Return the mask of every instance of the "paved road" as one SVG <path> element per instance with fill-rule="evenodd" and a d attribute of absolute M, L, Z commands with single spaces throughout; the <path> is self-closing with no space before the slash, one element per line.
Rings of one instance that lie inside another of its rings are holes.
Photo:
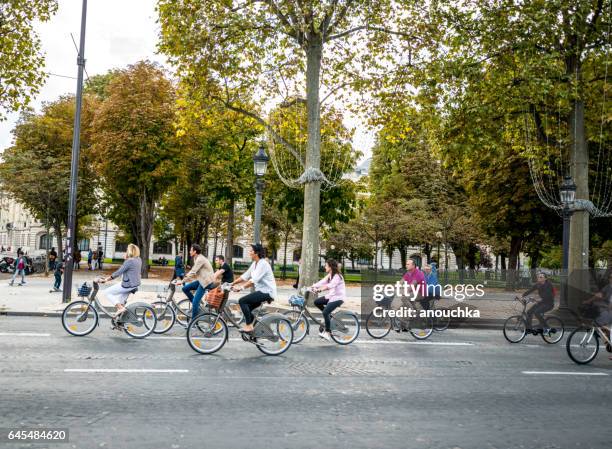
<path fill-rule="evenodd" d="M 610 448 L 612 432 L 609 416 L 612 408 L 612 364 L 603 353 L 588 367 L 577 367 L 566 357 L 564 345 L 550 346 L 532 336 L 520 345 L 507 345 L 499 331 L 451 330 L 435 334 L 426 343 L 414 342 L 406 333 L 378 343 L 364 335 L 351 346 L 342 347 L 311 338 L 279 357 L 265 357 L 251 345 L 236 340 L 235 332 L 227 346 L 214 356 L 198 356 L 188 346 L 178 329 L 167 336 L 138 341 L 108 330 L 108 319 L 89 337 L 77 338 L 66 335 L 58 318 L 0 317 L 0 426 L 49 426 L 70 428 L 70 444 L 55 447 L 92 448 L 247 448 L 477 448 Z M 69 370 L 146 370 L 142 372 L 82 372 Z M 47 447 L 43 444 L 26 446 L 5 443 L 5 447 Z M 154 372 L 170 369 L 176 372 Z"/>

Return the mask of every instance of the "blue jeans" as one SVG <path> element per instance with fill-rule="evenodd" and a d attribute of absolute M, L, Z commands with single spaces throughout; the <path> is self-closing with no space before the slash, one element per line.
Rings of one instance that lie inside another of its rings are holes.
<path fill-rule="evenodd" d="M 214 286 L 214 284 L 210 284 L 205 287 L 201 286 L 200 281 L 194 281 L 184 285 L 182 290 L 192 303 L 192 318 L 194 318 L 198 315 L 199 311 L 199 307 L 201 300 L 207 291 L 211 290 Z M 195 295 L 191 294 L 192 290 L 196 290 Z"/>
<path fill-rule="evenodd" d="M 54 288 L 59 289 L 61 284 L 61 274 L 54 274 L 55 281 L 54 284 Z"/>

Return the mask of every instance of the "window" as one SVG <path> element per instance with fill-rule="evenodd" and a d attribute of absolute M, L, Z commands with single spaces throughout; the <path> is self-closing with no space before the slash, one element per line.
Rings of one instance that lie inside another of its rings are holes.
<path fill-rule="evenodd" d="M 90 240 L 88 239 L 80 239 L 77 246 L 79 251 L 84 251 L 89 250 L 90 246 Z"/>
<path fill-rule="evenodd" d="M 233 248 L 233 257 L 236 258 L 243 258 L 244 253 L 244 249 L 242 247 L 238 245 L 234 245 Z"/>
<path fill-rule="evenodd" d="M 115 241 L 115 252 L 127 252 L 127 249 L 128 243 L 121 242 L 117 241 L 116 243 Z"/>
<path fill-rule="evenodd" d="M 172 244 L 169 242 L 154 242 L 153 249 L 153 253 L 158 254 L 172 255 Z"/>
<path fill-rule="evenodd" d="M 40 236 L 39 241 L 39 249 L 48 250 L 52 249 L 52 242 L 53 238 L 52 235 L 48 234 L 44 234 Z"/>

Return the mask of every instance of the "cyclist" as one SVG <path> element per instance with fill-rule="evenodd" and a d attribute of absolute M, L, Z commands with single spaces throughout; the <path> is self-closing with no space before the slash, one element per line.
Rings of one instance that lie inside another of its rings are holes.
<path fill-rule="evenodd" d="M 224 255 L 217 255 L 215 258 L 215 264 L 219 267 L 214 274 L 215 282 L 228 283 L 232 283 L 234 280 L 234 274 L 229 264 L 225 260 Z"/>
<path fill-rule="evenodd" d="M 193 244 L 190 249 L 190 255 L 193 259 L 193 268 L 186 274 L 184 278 L 176 281 L 176 285 L 184 284 L 182 289 L 186 296 L 192 303 L 192 319 L 198 315 L 200 302 L 206 292 L 214 288 L 213 277 L 213 270 L 212 266 L 206 257 L 200 253 L 203 253 L 199 244 Z M 195 296 L 191 291 L 196 290 Z"/>
<path fill-rule="evenodd" d="M 608 284 L 604 286 L 601 290 L 592 297 L 584 302 L 586 304 L 590 304 L 598 301 L 600 310 L 599 314 L 596 319 L 596 323 L 600 326 L 609 328 L 612 323 L 612 272 L 610 272 L 608 276 Z M 610 336 L 612 341 L 612 329 L 610 329 Z M 609 357 L 612 361 L 612 356 Z"/>
<path fill-rule="evenodd" d="M 142 261 L 140 257 L 140 251 L 137 245 L 129 243 L 125 256 L 125 260 L 121 267 L 109 276 L 103 279 L 102 282 L 107 282 L 112 280 L 121 276 L 121 283 L 116 284 L 104 290 L 107 299 L 116 307 L 117 311 L 115 319 L 125 312 L 125 304 L 130 293 L 135 289 L 141 285 L 141 273 Z"/>
<path fill-rule="evenodd" d="M 249 256 L 253 262 L 245 273 L 243 274 L 231 284 L 233 291 L 240 291 L 253 285 L 256 290 L 246 295 L 239 300 L 239 304 L 245 318 L 245 326 L 239 330 L 245 333 L 251 333 L 254 328 L 253 323 L 254 319 L 252 311 L 264 302 L 271 302 L 276 298 L 277 292 L 275 278 L 271 266 L 265 258 L 265 250 L 261 244 L 252 244 L 249 249 Z"/>
<path fill-rule="evenodd" d="M 526 332 L 531 332 L 535 334 L 542 332 L 545 326 L 544 313 L 553 309 L 554 307 L 554 303 L 555 289 L 545 273 L 541 272 L 537 274 L 537 281 L 533 286 L 522 295 L 523 299 L 531 293 L 537 290 L 541 300 L 530 308 L 527 312 L 526 320 L 527 324 Z M 531 327 L 532 321 L 534 315 L 536 316 L 541 327 L 534 332 Z"/>
<path fill-rule="evenodd" d="M 312 291 L 317 293 L 327 291 L 325 296 L 315 300 L 314 305 L 322 311 L 324 319 L 325 327 L 319 334 L 320 337 L 331 342 L 331 324 L 330 315 L 334 310 L 342 305 L 346 297 L 346 288 L 344 279 L 340 273 L 337 260 L 332 259 L 328 259 L 325 264 L 325 272 L 328 274 L 322 279 L 311 287 Z"/>

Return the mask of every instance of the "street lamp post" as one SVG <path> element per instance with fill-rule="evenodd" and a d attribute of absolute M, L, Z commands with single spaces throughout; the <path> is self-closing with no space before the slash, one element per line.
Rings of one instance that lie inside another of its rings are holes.
<path fill-rule="evenodd" d="M 573 212 L 572 208 L 575 198 L 576 190 L 577 188 L 572 179 L 571 176 L 565 176 L 562 184 L 560 188 L 560 199 L 563 206 L 562 212 L 563 222 L 563 235 L 562 242 L 563 250 L 562 273 L 562 286 L 560 302 L 560 308 L 564 309 L 568 308 L 568 278 L 569 256 L 570 224 L 570 220 Z"/>
<path fill-rule="evenodd" d="M 254 171 L 256 178 L 255 185 L 256 195 L 254 229 L 254 243 L 261 243 L 261 225 L 262 203 L 262 196 L 265 185 L 263 178 L 267 170 L 267 165 L 269 158 L 265 152 L 264 144 L 261 142 L 259 149 L 253 158 L 254 164 Z"/>

